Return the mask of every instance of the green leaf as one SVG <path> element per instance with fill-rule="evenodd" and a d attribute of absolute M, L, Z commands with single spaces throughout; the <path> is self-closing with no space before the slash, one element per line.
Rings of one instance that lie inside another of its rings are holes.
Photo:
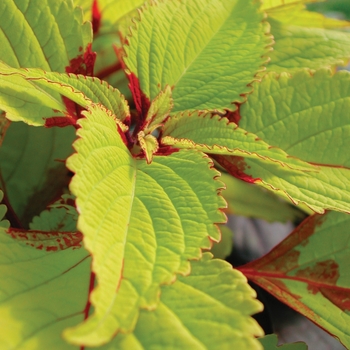
<path fill-rule="evenodd" d="M 74 145 L 77 152 L 68 159 L 67 165 L 75 174 L 69 188 L 77 198 L 76 202 L 79 214 L 78 228 L 84 235 L 84 245 L 93 255 L 92 271 L 96 274 L 98 285 L 92 294 L 91 301 L 95 309 L 94 314 L 82 325 L 64 332 L 66 339 L 75 344 L 98 345 L 107 342 L 119 331 L 130 331 L 135 325 L 140 308 L 154 309 L 158 302 L 160 284 L 173 282 L 176 273 L 189 273 L 189 259 L 200 258 L 201 248 L 210 248 L 210 240 L 219 240 L 219 232 L 214 223 L 222 223 L 226 219 L 219 209 L 225 206 L 223 199 L 217 195 L 222 184 L 214 180 L 219 174 L 211 168 L 213 163 L 201 152 L 183 150 L 165 155 L 155 155 L 151 164 L 147 164 L 146 160 L 133 157 L 124 143 L 124 137 L 115 119 L 100 106 L 93 106 L 83 119 L 79 120 L 81 127 L 78 131 L 79 138 Z"/>
<path fill-rule="evenodd" d="M 271 28 L 271 32 L 275 39 L 274 50 L 269 54 L 271 59 L 267 67 L 267 71 L 280 72 L 294 72 L 301 68 L 307 68 L 314 69 L 327 68 L 339 65 L 346 65 L 350 57 L 350 33 L 320 28 L 305 27 L 281 22 L 270 16 L 269 21 Z"/>
<path fill-rule="evenodd" d="M 112 112 L 121 120 L 129 119 L 129 111 L 127 103 L 118 90 L 112 87 L 105 82 L 96 78 L 79 75 L 45 72 L 39 69 L 16 69 L 8 66 L 0 62 L 0 80 L 2 84 L 0 92 L 4 92 L 0 96 L 0 107 L 7 112 L 7 118 L 14 120 L 21 120 L 29 124 L 38 125 L 43 125 L 47 118 L 53 117 L 59 115 L 54 110 L 58 111 L 69 117 L 73 118 L 70 105 L 62 101 L 59 94 L 68 98 L 86 109 L 93 102 L 97 102 L 101 103 Z"/>
<path fill-rule="evenodd" d="M 0 204 L 0 229 L 3 228 L 9 228 L 10 224 L 8 220 L 4 219 L 5 215 L 7 211 L 6 205 L 2 204 Z M 0 203 L 2 202 L 4 195 L 1 189 L 0 191 Z"/>
<path fill-rule="evenodd" d="M 91 24 L 83 21 L 81 9 L 74 9 L 72 1 L 68 0 L 53 1 L 47 0 L 34 0 L 30 1 L 14 0 L 2 0 L 0 6 L 0 45 L 1 49 L 0 58 L 12 67 L 39 67 L 45 70 L 63 72 L 68 65 L 75 63 L 72 59 L 83 60 L 83 51 L 92 40 Z"/>
<path fill-rule="evenodd" d="M 221 173 L 221 180 L 225 183 L 226 187 L 222 194 L 227 202 L 228 204 L 228 213 L 249 217 L 263 219 L 270 222 L 278 221 L 281 222 L 294 221 L 303 217 L 303 214 L 299 210 L 292 206 L 287 202 L 274 195 L 273 193 L 253 184 L 242 181 L 234 177 L 224 173 Z"/>
<path fill-rule="evenodd" d="M 348 152 L 350 148 L 350 73 L 345 71 L 339 72 L 333 76 L 326 70 L 318 71 L 314 74 L 310 74 L 307 70 L 296 72 L 292 77 L 286 74 L 277 75 L 272 73 L 265 77 L 261 83 L 254 85 L 254 93 L 250 95 L 246 104 L 242 105 L 240 110 L 241 118 L 239 122 L 240 127 L 255 134 L 269 144 L 281 148 L 289 154 L 309 162 L 331 166 L 341 166 L 350 167 L 350 158 Z"/>
<path fill-rule="evenodd" d="M 147 127 L 145 128 L 145 132 L 152 132 L 156 128 L 163 123 L 163 122 L 168 116 L 170 112 L 173 107 L 173 103 L 172 94 L 170 86 L 166 86 L 165 90 L 160 92 L 157 97 L 153 100 L 147 113 L 145 123 L 147 123 Z"/>
<path fill-rule="evenodd" d="M 52 204 L 44 211 L 38 216 L 34 217 L 32 222 L 29 225 L 29 229 L 34 230 L 52 232 L 75 232 L 78 216 L 78 214 L 74 206 L 74 197 L 70 195 L 64 194 L 61 199 Z"/>
<path fill-rule="evenodd" d="M 251 91 L 250 83 L 255 80 L 255 75 L 262 70 L 267 58 L 262 57 L 268 52 L 267 46 L 271 43 L 271 38 L 267 34 L 268 27 L 263 22 L 263 14 L 258 11 L 258 2 L 239 0 L 188 0 L 182 1 L 160 2 L 144 7 L 127 40 L 129 44 L 124 46 L 126 54 L 124 61 L 127 67 L 127 71 L 132 81 L 134 76 L 138 79 L 142 93 L 151 101 L 168 85 L 173 88 L 174 113 L 187 110 L 212 110 L 219 111 L 237 109 L 233 102 L 241 102 L 245 100 L 244 95 Z"/>
<path fill-rule="evenodd" d="M 164 144 L 173 146 L 177 148 L 196 149 L 211 154 L 244 156 L 248 158 L 258 159 L 262 159 L 267 162 L 278 163 L 289 168 L 302 170 L 317 171 L 317 167 L 313 166 L 294 157 L 291 157 L 279 148 L 271 146 L 260 139 L 255 135 L 240 128 L 234 123 L 229 123 L 228 119 L 219 115 L 203 114 L 198 112 L 191 114 L 179 114 L 168 119 L 168 121 L 164 126 L 163 137 L 160 141 Z"/>
<path fill-rule="evenodd" d="M 319 172 L 303 172 L 280 167 L 276 164 L 264 163 L 259 160 L 246 158 L 244 173 L 252 178 L 257 179 L 256 183 L 290 200 L 295 204 L 302 202 L 314 211 L 322 213 L 327 209 L 350 212 L 350 175 L 349 170 L 350 160 L 348 156 L 350 125 L 350 74 L 346 72 L 340 72 L 332 76 L 326 70 L 321 70 L 312 75 L 306 71 L 300 71 L 291 78 L 286 74 L 277 75 L 271 74 L 267 75 L 260 84 L 255 84 L 255 90 L 249 97 L 247 103 L 241 106 L 239 126 L 244 129 L 255 134 L 267 143 L 283 150 L 290 155 L 319 166 Z"/>
<path fill-rule="evenodd" d="M 301 342 L 292 343 L 288 344 L 284 344 L 280 346 L 277 346 L 278 339 L 276 334 L 272 334 L 259 338 L 258 339 L 262 345 L 263 345 L 265 350 L 306 350 L 309 348 L 308 347 L 305 343 Z"/>
<path fill-rule="evenodd" d="M 211 254 L 205 253 L 200 261 L 191 262 L 191 274 L 185 277 L 179 276 L 174 284 L 162 287 L 161 301 L 156 310 L 151 312 L 142 310 L 134 332 L 130 335 L 119 334 L 106 349 L 134 349 L 204 349 L 261 349 L 259 342 L 254 336 L 262 334 L 262 330 L 254 320 L 248 316 L 261 310 L 261 304 L 254 299 L 255 293 L 246 282 L 245 278 L 240 273 L 225 262 L 211 259 Z"/>
<path fill-rule="evenodd" d="M 93 0 L 74 0 L 75 4 L 82 7 L 84 10 L 84 16 L 85 20 L 91 21 L 93 17 L 100 19 L 100 25 L 98 33 L 100 35 L 107 34 L 110 32 L 117 32 L 118 28 L 118 22 L 124 17 L 135 11 L 138 8 L 146 1 L 144 0 L 97 0 L 96 2 L 97 6 L 93 14 Z"/>
<path fill-rule="evenodd" d="M 280 22 L 285 24 L 297 26 L 318 28 L 333 29 L 344 28 L 350 26 L 350 22 L 333 18 L 326 17 L 322 14 L 305 10 L 305 5 L 302 3 L 291 2 L 288 7 L 287 5 L 273 9 L 268 11 L 268 16 L 274 18 Z"/>
<path fill-rule="evenodd" d="M 86 317 L 85 311 L 90 281 L 90 258 L 87 251 L 76 246 L 55 252 L 51 252 L 30 247 L 13 238 L 2 229 L 0 229 L 0 278 L 1 282 L 0 305 L 0 311 L 2 322 L 1 328 L 0 347 L 6 349 L 78 349 L 66 343 L 60 335 L 65 328 L 80 322 Z M 40 244 L 37 239 L 36 244 Z"/>
<path fill-rule="evenodd" d="M 10 204 L 9 210 L 14 213 L 18 218 L 20 227 L 27 227 L 33 216 L 38 214 L 45 209 L 48 204 L 59 197 L 63 189 L 68 186 L 69 178 L 67 170 L 63 161 L 73 152 L 72 143 L 75 137 L 74 129 L 70 127 L 64 128 L 37 128 L 31 127 L 23 123 L 12 123 L 8 129 L 0 150 L 0 167 L 4 191 Z"/>
<path fill-rule="evenodd" d="M 341 341 L 345 347 L 350 348 L 350 332 L 348 327 L 350 320 L 350 305 L 349 301 L 350 285 L 350 271 L 348 267 L 350 248 L 350 233 L 349 228 L 350 216 L 342 213 L 329 212 L 322 216 L 317 214 L 308 218 L 289 236 L 265 256 L 238 269 L 251 280 L 259 285 L 333 335 Z"/>
<path fill-rule="evenodd" d="M 225 156 L 224 163 L 220 163 L 233 175 L 245 181 L 250 182 L 265 188 L 286 199 L 296 205 L 300 204 L 305 205 L 314 212 L 321 213 L 328 209 L 350 213 L 350 182 L 348 169 L 340 168 L 321 167 L 317 173 L 294 170 L 283 167 L 276 163 L 274 164 L 252 159 L 245 159 L 241 157 L 234 157 L 230 158 Z"/>
<path fill-rule="evenodd" d="M 216 258 L 220 259 L 224 259 L 230 255 L 232 250 L 233 242 L 233 237 L 234 235 L 231 229 L 226 225 L 219 225 L 219 226 L 221 233 L 221 238 L 220 242 L 213 242 L 213 246 L 211 247 L 210 251 L 214 256 Z"/>
<path fill-rule="evenodd" d="M 290 6 L 296 4 L 301 4 L 314 2 L 321 1 L 319 0 L 264 0 L 263 4 L 261 6 L 261 10 L 267 11 L 268 13 L 273 10 L 275 9 L 284 8 L 284 9 L 289 7 Z"/>

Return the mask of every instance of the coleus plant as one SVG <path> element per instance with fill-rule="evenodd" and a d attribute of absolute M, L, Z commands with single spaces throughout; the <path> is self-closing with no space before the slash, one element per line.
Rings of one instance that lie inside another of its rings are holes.
<path fill-rule="evenodd" d="M 263 337 L 263 331 L 251 316 L 263 309 L 246 279 L 253 281 L 333 335 L 350 348 L 350 274 L 349 270 L 350 172 L 350 73 L 335 69 L 350 59 L 350 34 L 343 30 L 350 24 L 307 11 L 303 0 L 166 0 L 162 1 L 86 0 L 2 0 L 0 4 L 0 80 L 1 138 L 0 161 L 1 179 L 0 332 L 0 346 L 5 349 L 76 349 L 96 347 L 102 349 L 274 349 L 278 343 L 274 336 Z M 227 203 L 229 212 L 281 221 L 292 220 L 304 212 L 308 217 L 282 242 L 262 258 L 237 268 L 212 256 L 225 257 L 231 249 L 231 232 L 224 226 Z M 290 344 L 287 349 L 306 349 L 306 344 Z"/>

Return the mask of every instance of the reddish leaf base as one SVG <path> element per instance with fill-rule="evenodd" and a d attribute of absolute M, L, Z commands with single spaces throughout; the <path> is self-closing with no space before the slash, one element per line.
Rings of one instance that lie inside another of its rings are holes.
<path fill-rule="evenodd" d="M 92 47 L 91 43 L 89 43 L 86 48 L 85 52 L 70 60 L 70 64 L 65 69 L 66 73 L 81 74 L 87 76 L 93 76 L 93 71 L 96 58 L 96 53 L 92 51 Z M 78 51 L 82 52 L 83 48 L 81 46 Z"/>
<path fill-rule="evenodd" d="M 97 34 L 100 28 L 101 22 L 101 13 L 98 6 L 98 1 L 96 0 L 94 0 L 92 6 L 92 21 L 93 31 L 94 35 Z"/>

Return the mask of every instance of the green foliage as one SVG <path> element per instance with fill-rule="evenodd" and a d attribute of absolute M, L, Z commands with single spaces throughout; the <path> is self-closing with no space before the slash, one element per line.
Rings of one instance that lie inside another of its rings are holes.
<path fill-rule="evenodd" d="M 273 336 L 261 338 L 263 331 L 251 316 L 263 309 L 247 281 L 247 277 L 316 323 L 350 348 L 349 317 L 350 274 L 347 265 L 349 255 L 350 167 L 350 73 L 334 71 L 350 59 L 350 34 L 344 30 L 350 23 L 326 18 L 305 8 L 306 1 L 267 0 L 262 4 L 253 0 L 160 0 L 156 1 L 84 0 L 33 1 L 3 0 L 0 6 L 0 201 L 0 312 L 3 323 L 0 332 L 0 347 L 8 349 L 71 349 L 88 348 L 111 349 L 276 349 L 277 339 Z M 298 220 L 310 214 L 288 237 L 266 256 L 237 269 L 222 261 L 231 251 L 233 234 L 225 225 L 225 211 L 272 221 Z M 306 344 L 288 344 L 280 348 L 305 349 Z"/>

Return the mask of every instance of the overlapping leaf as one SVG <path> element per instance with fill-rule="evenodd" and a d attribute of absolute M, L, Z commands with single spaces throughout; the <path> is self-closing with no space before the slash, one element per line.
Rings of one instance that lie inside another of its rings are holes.
<path fill-rule="evenodd" d="M 83 7 L 84 12 L 84 16 L 85 20 L 92 21 L 98 21 L 98 33 L 103 35 L 104 34 L 112 32 L 116 32 L 118 28 L 117 24 L 123 17 L 128 15 L 133 12 L 143 4 L 146 0 L 127 0 L 129 1 L 119 0 L 74 0 L 75 5 Z"/>
<path fill-rule="evenodd" d="M 140 308 L 155 308 L 158 301 L 160 284 L 169 283 L 174 279 L 175 273 L 186 273 L 189 268 L 188 259 L 200 257 L 200 248 L 210 247 L 209 237 L 214 240 L 219 240 L 219 232 L 213 223 L 225 221 L 224 215 L 218 210 L 225 205 L 223 199 L 217 195 L 222 184 L 212 179 L 218 176 L 217 172 L 209 169 L 211 163 L 203 153 L 197 151 L 179 150 L 168 150 L 168 155 L 155 155 L 152 164 L 147 164 L 145 159 L 137 159 L 131 155 L 124 142 L 124 137 L 115 119 L 101 106 L 94 106 L 81 122 L 81 129 L 77 132 L 81 138 L 75 143 L 77 153 L 70 157 L 67 164 L 75 173 L 70 188 L 77 197 L 77 206 L 79 214 L 78 228 L 84 235 L 85 246 L 94 256 L 92 268 L 96 274 L 98 285 L 90 297 L 96 311 L 86 322 L 77 328 L 66 331 L 65 335 L 68 340 L 76 344 L 97 345 L 109 341 L 118 330 L 131 330 L 135 325 Z"/>
<path fill-rule="evenodd" d="M 84 320 L 87 311 L 86 306 L 90 285 L 90 258 L 88 252 L 82 248 L 73 247 L 55 252 L 50 252 L 30 247 L 13 238 L 2 229 L 0 229 L 0 245 L 1 249 L 0 264 L 0 276 L 2 283 L 0 295 L 0 312 L 1 316 L 0 325 L 0 347 L 4 349 L 78 349 L 64 342 L 61 334 L 64 329 Z"/>
<path fill-rule="evenodd" d="M 271 192 L 265 190 L 260 187 L 240 180 L 227 174 L 223 173 L 220 177 L 225 184 L 226 188 L 222 193 L 228 204 L 228 212 L 238 215 L 263 219 L 270 222 L 279 221 L 281 222 L 294 221 L 303 217 L 303 214 L 297 209 L 285 201 L 281 200 Z"/>
<path fill-rule="evenodd" d="M 307 68 L 314 69 L 327 68 L 339 65 L 345 65 L 350 58 L 350 33 L 327 29 L 320 28 L 320 21 L 316 19 L 316 28 L 311 27 L 313 21 L 309 22 L 307 27 L 293 24 L 295 23 L 285 23 L 270 16 L 269 21 L 271 28 L 271 32 L 275 39 L 274 49 L 269 55 L 271 60 L 267 67 L 267 71 L 280 72 L 294 72 L 301 68 Z M 304 22 L 306 18 L 301 18 L 299 21 Z"/>
<path fill-rule="evenodd" d="M 27 227 L 33 216 L 38 214 L 45 209 L 49 202 L 58 198 L 64 188 L 67 187 L 69 180 L 68 172 L 63 161 L 73 152 L 72 143 L 75 137 L 75 133 L 73 128 L 52 128 L 48 129 L 31 127 L 22 123 L 12 123 L 8 129 L 0 150 L 0 167 L 3 185 L 10 206 L 9 211 L 18 218 L 17 226 Z"/>
<path fill-rule="evenodd" d="M 267 53 L 271 40 L 267 35 L 267 28 L 263 22 L 263 14 L 258 11 L 259 3 L 240 0 L 187 0 L 185 1 L 163 1 L 145 7 L 142 11 L 140 21 L 137 21 L 128 40 L 129 44 L 124 47 L 127 55 L 124 60 L 134 85 L 137 77 L 142 92 L 149 100 L 153 100 L 167 85 L 173 87 L 174 112 L 189 110 L 233 110 L 237 107 L 232 103 L 245 101 L 243 95 L 251 91 L 251 87 L 246 86 L 252 82 L 266 60 L 263 56 Z"/>
<path fill-rule="evenodd" d="M 320 0 L 265 0 L 262 4 L 260 9 L 268 12 L 278 8 L 284 8 L 294 4 L 303 4 L 305 3 L 316 2 Z"/>
<path fill-rule="evenodd" d="M 135 350 L 159 348 L 166 349 L 216 349 L 219 344 L 220 349 L 262 349 L 254 335 L 260 335 L 262 331 L 258 325 L 249 315 L 260 311 L 261 307 L 257 301 L 252 298 L 256 295 L 246 282 L 245 278 L 225 262 L 217 260 L 211 260 L 211 254 L 205 253 L 200 261 L 191 263 L 191 275 L 185 277 L 179 276 L 176 282 L 172 285 L 162 287 L 161 302 L 154 312 L 142 310 L 134 332 L 130 335 L 118 335 L 105 349 Z"/>
<path fill-rule="evenodd" d="M 52 232 L 75 232 L 78 216 L 78 214 L 74 205 L 74 197 L 70 195 L 64 194 L 61 199 L 52 204 L 44 211 L 38 216 L 34 217 L 32 221 L 29 225 L 30 230 L 34 230 Z"/>
<path fill-rule="evenodd" d="M 305 203 L 308 207 L 317 212 L 322 213 L 324 209 L 329 209 L 350 212 L 350 174 L 349 169 L 350 159 L 348 155 L 350 126 L 350 101 L 349 97 L 350 75 L 346 72 L 340 72 L 333 76 L 323 70 L 311 75 L 306 71 L 302 71 L 296 74 L 291 78 L 283 73 L 279 78 L 273 74 L 267 75 L 261 83 L 255 85 L 255 92 L 251 94 L 247 103 L 241 106 L 239 126 L 244 129 L 255 134 L 269 144 L 280 148 L 289 154 L 311 163 L 319 165 L 319 172 L 302 172 L 294 169 L 290 171 L 277 165 L 246 158 L 241 174 L 256 180 L 256 183 L 289 199 L 296 204 L 300 202 Z"/>
<path fill-rule="evenodd" d="M 278 339 L 276 334 L 271 334 L 258 339 L 262 345 L 263 345 L 265 350 L 306 350 L 309 348 L 308 347 L 305 343 L 301 342 L 292 343 L 288 344 L 284 344 L 280 346 L 277 346 Z"/>
<path fill-rule="evenodd" d="M 350 334 L 348 325 L 350 321 L 350 282 L 350 272 L 348 266 L 350 247 L 349 215 L 335 212 L 329 212 L 322 216 L 317 214 L 306 219 L 292 234 L 265 256 L 240 268 L 247 277 L 308 318 L 338 338 L 346 347 L 350 347 Z"/>
<path fill-rule="evenodd" d="M 163 137 L 161 142 L 178 148 L 197 149 L 207 153 L 215 154 L 244 156 L 248 158 L 258 159 L 262 159 L 268 162 L 278 163 L 289 168 L 317 172 L 317 167 L 313 166 L 294 157 L 290 157 L 280 149 L 269 145 L 255 135 L 240 128 L 234 123 L 229 123 L 228 118 L 221 118 L 219 115 L 203 114 L 197 112 L 192 114 L 179 114 L 168 119 L 168 121 L 164 126 Z"/>
<path fill-rule="evenodd" d="M 112 87 L 99 79 L 80 75 L 47 72 L 37 69 L 16 69 L 0 63 L 0 81 L 4 89 L 6 88 L 6 94 L 0 96 L 0 107 L 7 112 L 7 117 L 13 120 L 21 120 L 29 124 L 39 125 L 43 125 L 47 118 L 53 117 L 62 114 L 68 117 L 73 117 L 71 114 L 75 112 L 75 108 L 70 106 L 69 102 L 64 103 L 61 99 L 60 95 L 64 96 L 85 108 L 93 102 L 97 102 L 101 103 L 115 114 L 119 119 L 124 120 L 128 117 L 128 110 L 127 103 L 118 90 Z M 14 99 L 18 103 L 13 104 Z"/>
<path fill-rule="evenodd" d="M 240 127 L 255 134 L 271 145 L 276 146 L 284 150 L 289 154 L 307 161 L 320 164 L 350 167 L 350 156 L 348 151 L 350 147 L 350 73 L 345 71 L 339 72 L 333 76 L 325 69 L 312 74 L 305 70 L 295 74 L 292 78 L 286 74 L 279 76 L 271 74 L 265 77 L 261 83 L 255 85 L 254 93 L 250 95 L 246 104 L 242 105 L 240 110 L 241 118 L 239 122 Z"/>
<path fill-rule="evenodd" d="M 350 26 L 350 22 L 333 18 L 326 17 L 322 14 L 315 12 L 307 11 L 303 2 L 296 2 L 294 1 L 288 5 L 276 7 L 268 11 L 268 16 L 274 18 L 280 22 L 290 25 L 305 27 L 319 28 L 330 29 L 336 29 L 345 28 Z"/>
<path fill-rule="evenodd" d="M 71 61 L 83 55 L 83 51 L 91 41 L 91 25 L 88 23 L 83 23 L 82 13 L 80 9 L 74 9 L 72 1 L 68 0 L 55 1 L 45 0 L 35 0 L 24 2 L 20 0 L 2 0 L 0 6 L 0 44 L 1 50 L 0 59 L 13 67 L 39 67 L 48 71 L 54 71 L 63 72 L 67 66 L 74 62 Z"/>

